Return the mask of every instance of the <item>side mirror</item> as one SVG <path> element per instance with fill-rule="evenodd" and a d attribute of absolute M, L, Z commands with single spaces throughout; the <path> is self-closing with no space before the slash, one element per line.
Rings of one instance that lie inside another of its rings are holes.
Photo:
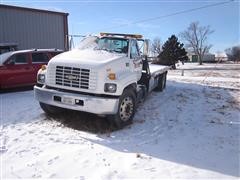
<path fill-rule="evenodd" d="M 146 55 L 141 55 L 141 57 L 143 61 L 147 61 L 147 57 L 149 56 Z"/>
<path fill-rule="evenodd" d="M 144 40 L 143 49 L 143 54 L 144 56 L 148 56 L 149 52 L 149 40 L 147 39 Z"/>
<path fill-rule="evenodd" d="M 15 61 L 11 59 L 7 64 L 10 65 L 14 65 L 15 63 Z"/>

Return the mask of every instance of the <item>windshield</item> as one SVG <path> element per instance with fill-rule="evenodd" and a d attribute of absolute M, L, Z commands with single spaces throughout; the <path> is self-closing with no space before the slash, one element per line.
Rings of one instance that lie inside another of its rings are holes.
<path fill-rule="evenodd" d="M 88 37 L 82 40 L 79 45 L 78 48 L 81 49 L 90 49 L 99 50 L 103 50 L 111 52 L 124 53 L 128 53 L 128 46 L 129 42 L 127 39 L 108 37 L 103 37 L 101 38 L 97 37 L 93 36 L 95 37 Z"/>
<path fill-rule="evenodd" d="M 0 55 L 0 65 L 1 65 L 14 53 L 11 52 L 7 52 Z"/>

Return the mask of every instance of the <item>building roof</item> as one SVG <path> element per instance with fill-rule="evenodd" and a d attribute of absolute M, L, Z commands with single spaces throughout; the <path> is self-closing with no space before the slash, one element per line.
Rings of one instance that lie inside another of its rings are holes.
<path fill-rule="evenodd" d="M 48 10 L 40 9 L 25 7 L 16 6 L 8 5 L 0 4 L 0 8 L 3 8 L 14 9 L 27 11 L 36 12 L 40 12 L 53 14 L 57 14 L 67 16 L 70 14 L 68 13 L 56 11 L 54 11 Z"/>
<path fill-rule="evenodd" d="M 9 43 L 1 43 L 0 41 L 0 48 L 3 47 L 11 47 L 18 46 L 18 44 L 13 42 Z"/>
<path fill-rule="evenodd" d="M 217 58 L 222 57 L 227 58 L 228 57 L 226 53 L 224 52 L 216 52 L 215 55 Z"/>

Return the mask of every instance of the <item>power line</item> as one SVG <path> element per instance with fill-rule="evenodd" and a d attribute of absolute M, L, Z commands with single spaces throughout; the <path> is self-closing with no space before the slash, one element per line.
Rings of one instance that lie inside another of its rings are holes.
<path fill-rule="evenodd" d="M 68 0 L 67 2 L 70 3 L 104 3 L 147 3 L 170 3 L 183 2 L 192 3 L 207 2 L 211 2 L 209 1 L 216 2 L 220 0 L 170 0 L 172 1 L 166 0 L 147 0 L 149 1 L 143 0 Z M 33 0 L 30 2 L 35 3 L 47 3 L 51 2 L 56 3 L 66 3 L 66 1 L 67 0 L 50 0 L 52 1 L 46 0 Z M 22 0 L 10 0 L 6 2 L 17 3 L 22 2 Z M 0 2 L 5 2 L 2 0 L 0 0 Z M 238 0 L 234 0 L 238 2 L 240 1 Z"/>
<path fill-rule="evenodd" d="M 221 2 L 212 4 L 199 7 L 185 10 L 176 12 L 156 17 L 144 19 L 132 22 L 133 23 L 128 23 L 120 25 L 113 26 L 108 28 L 104 28 L 107 29 L 113 29 L 117 28 L 131 25 L 145 22 L 152 21 L 165 18 L 178 15 L 181 14 L 187 13 L 203 9 L 211 7 L 213 7 L 221 5 L 230 3 L 234 1 L 235 0 L 228 0 L 230 1 Z"/>

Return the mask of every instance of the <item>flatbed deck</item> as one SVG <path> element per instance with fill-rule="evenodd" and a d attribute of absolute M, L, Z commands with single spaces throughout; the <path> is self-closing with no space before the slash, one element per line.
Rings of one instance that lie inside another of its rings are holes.
<path fill-rule="evenodd" d="M 159 65 L 153 64 L 149 64 L 149 66 L 150 72 L 153 77 L 157 75 L 161 74 L 169 70 L 171 68 L 169 66 Z"/>

